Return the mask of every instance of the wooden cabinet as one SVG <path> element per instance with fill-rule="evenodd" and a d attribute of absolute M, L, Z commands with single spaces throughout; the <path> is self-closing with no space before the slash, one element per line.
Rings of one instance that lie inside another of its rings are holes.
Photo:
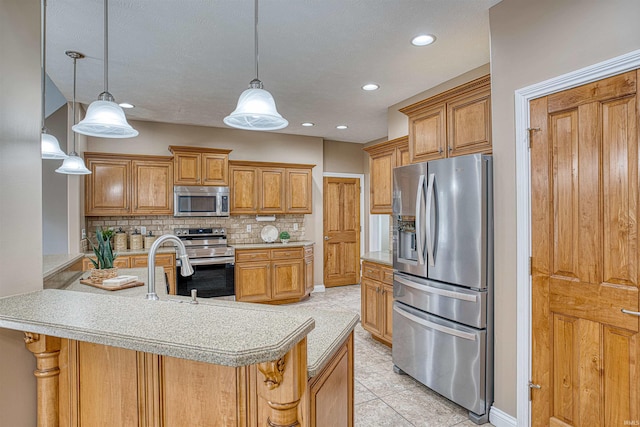
<path fill-rule="evenodd" d="M 93 172 L 85 177 L 85 215 L 90 216 L 147 215 L 169 215 L 173 213 L 173 163 L 171 157 L 122 155 L 109 153 L 85 153 L 86 167 Z"/>
<path fill-rule="evenodd" d="M 285 303 L 298 301 L 308 295 L 313 289 L 313 247 L 280 247 L 271 249 L 236 249 L 235 279 L 236 301 L 251 302 Z"/>
<path fill-rule="evenodd" d="M 364 150 L 369 153 L 370 179 L 370 214 L 392 214 L 393 171 L 393 168 L 407 164 L 409 160 L 409 151 L 408 136 L 399 138 L 365 148 Z"/>
<path fill-rule="evenodd" d="M 230 214 L 312 214 L 312 169 L 315 165 L 307 165 L 280 163 L 229 161 L 230 185 Z"/>
<path fill-rule="evenodd" d="M 175 254 L 171 253 L 167 253 L 163 254 L 157 254 L 155 259 L 157 267 L 163 267 L 167 278 L 167 282 L 169 285 L 169 294 L 174 295 L 176 294 L 176 277 Z M 148 265 L 148 255 L 119 255 L 114 261 L 114 266 L 120 268 L 146 268 Z M 83 271 L 87 271 L 93 268 L 90 258 L 96 259 L 92 256 L 83 258 Z"/>
<path fill-rule="evenodd" d="M 391 345 L 392 341 L 393 285 L 393 272 L 392 268 L 381 264 L 363 261 L 362 266 L 361 295 L 361 320 L 363 328 L 371 333 L 373 337 L 386 344 Z"/>
<path fill-rule="evenodd" d="M 173 184 L 188 186 L 194 185 L 217 186 L 229 186 L 228 156 L 231 150 L 200 147 L 176 146 L 169 146 L 169 150 L 174 154 L 174 171 Z"/>
<path fill-rule="evenodd" d="M 405 114 L 409 117 L 409 150 L 411 163 L 420 162 L 475 153 L 492 153 L 491 135 L 490 75 L 487 75 L 427 99 L 400 109 Z"/>

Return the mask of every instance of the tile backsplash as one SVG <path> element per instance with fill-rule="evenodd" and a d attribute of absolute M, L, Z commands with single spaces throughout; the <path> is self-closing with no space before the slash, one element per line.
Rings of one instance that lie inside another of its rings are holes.
<path fill-rule="evenodd" d="M 147 232 L 152 231 L 154 235 L 173 233 L 174 228 L 217 227 L 224 227 L 227 231 L 228 244 L 244 244 L 263 243 L 260 235 L 262 228 L 267 225 L 273 225 L 280 231 L 288 231 L 292 241 L 305 240 L 304 215 L 276 215 L 276 221 L 262 222 L 257 221 L 255 215 L 235 215 L 225 218 L 178 218 L 171 216 L 124 216 L 102 217 L 86 217 L 88 238 L 95 243 L 95 232 L 97 227 L 108 228 L 112 227 L 117 231 L 120 227 L 130 235 L 136 229 L 140 230 L 142 226 L 146 227 Z M 251 225 L 251 232 L 247 231 L 247 225 Z M 294 224 L 299 228 L 294 232 Z"/>

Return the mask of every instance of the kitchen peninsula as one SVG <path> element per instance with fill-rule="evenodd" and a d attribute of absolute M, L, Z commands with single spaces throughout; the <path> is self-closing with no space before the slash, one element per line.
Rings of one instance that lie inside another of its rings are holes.
<path fill-rule="evenodd" d="M 25 331 L 25 342 L 37 359 L 38 405 L 39 425 L 221 425 L 254 426 L 325 425 L 336 417 L 344 420 L 337 425 L 351 426 L 353 421 L 353 330 L 358 319 L 356 314 L 336 312 L 313 312 L 313 317 L 301 309 L 212 300 L 189 305 L 189 298 L 166 296 L 160 301 L 144 300 L 145 287 L 110 292 L 82 285 L 75 281 L 64 289 L 51 289 L 0 299 L 0 327 Z M 145 280 L 145 269 L 122 269 L 121 274 L 134 274 Z M 166 288 L 161 279 L 157 281 L 159 291 Z"/>

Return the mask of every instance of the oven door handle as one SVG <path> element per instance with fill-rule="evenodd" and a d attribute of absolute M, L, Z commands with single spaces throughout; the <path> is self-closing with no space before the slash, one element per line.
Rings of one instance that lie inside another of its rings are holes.
<path fill-rule="evenodd" d="M 198 258 L 189 260 L 192 265 L 211 265 L 230 264 L 234 264 L 234 257 L 217 257 L 213 258 Z M 182 265 L 179 259 L 176 262 L 176 266 L 179 267 Z"/>

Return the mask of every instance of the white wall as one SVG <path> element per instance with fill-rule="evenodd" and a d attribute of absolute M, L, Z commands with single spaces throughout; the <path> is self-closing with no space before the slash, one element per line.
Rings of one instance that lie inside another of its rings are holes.
<path fill-rule="evenodd" d="M 40 0 L 1 0 L 0 5 L 0 89 L 0 192 L 0 297 L 28 292 L 42 289 L 42 213 L 40 135 Z M 34 371 L 35 365 L 34 358 L 25 348 L 21 333 L 0 329 L 0 424 L 15 427 L 30 427 L 36 425 L 36 400 Z"/>

